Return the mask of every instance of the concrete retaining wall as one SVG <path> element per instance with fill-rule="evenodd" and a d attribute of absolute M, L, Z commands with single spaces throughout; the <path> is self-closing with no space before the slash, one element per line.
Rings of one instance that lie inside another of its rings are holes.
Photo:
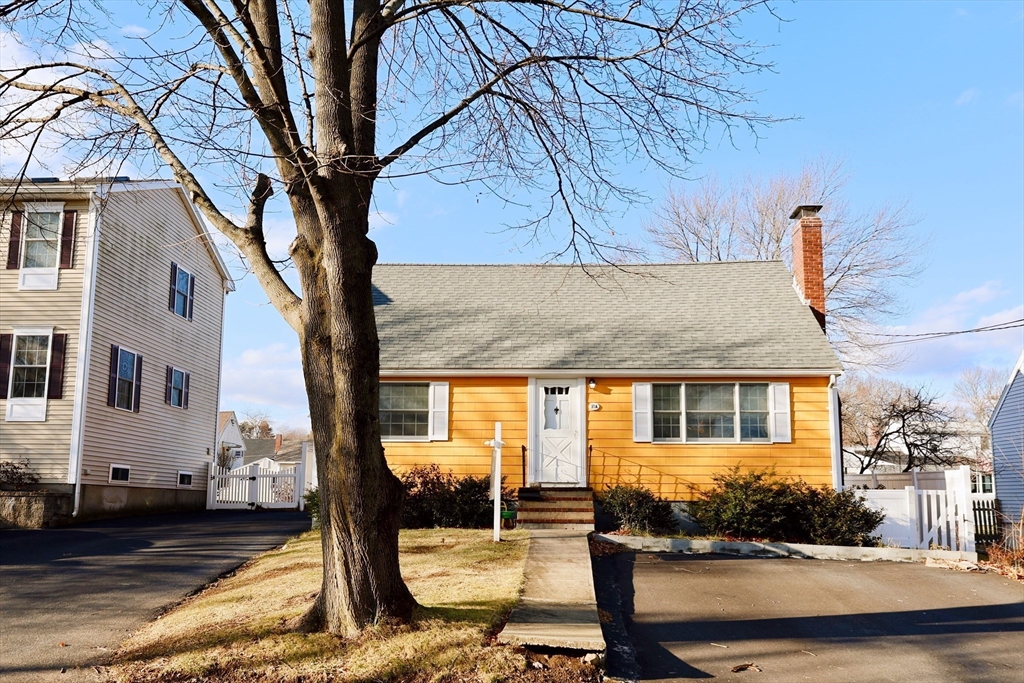
<path fill-rule="evenodd" d="M 206 506 L 206 491 L 190 489 L 163 489 L 117 486 L 89 485 L 85 483 L 82 487 L 79 514 L 74 521 L 104 518 L 151 514 L 158 513 L 203 510 Z"/>
<path fill-rule="evenodd" d="M 977 552 L 970 552 L 893 548 L 833 546 L 804 544 L 740 542 L 664 538 L 594 534 L 595 539 L 627 546 L 635 550 L 647 552 L 665 552 L 699 554 L 715 553 L 764 557 L 794 557 L 807 559 L 922 562 L 929 558 L 951 561 L 978 561 Z"/>

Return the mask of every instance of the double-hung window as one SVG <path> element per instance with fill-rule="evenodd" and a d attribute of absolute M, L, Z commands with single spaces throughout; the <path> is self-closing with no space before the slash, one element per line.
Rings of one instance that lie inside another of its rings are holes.
<path fill-rule="evenodd" d="M 184 409 L 188 409 L 188 401 L 190 377 L 189 373 L 171 366 L 167 366 L 166 373 L 165 403 L 171 406 Z"/>
<path fill-rule="evenodd" d="M 143 355 L 112 344 L 111 349 L 110 369 L 107 405 L 117 409 L 136 413 L 140 412 L 142 368 Z"/>
<path fill-rule="evenodd" d="M 379 412 L 380 419 L 381 439 L 387 441 L 431 441 L 448 439 L 448 382 L 381 382 L 380 387 Z"/>
<path fill-rule="evenodd" d="M 0 398 L 7 398 L 6 421 L 45 421 L 47 399 L 62 399 L 64 356 L 67 338 L 67 334 L 53 334 L 53 328 L 15 328 L 12 334 L 0 334 Z"/>
<path fill-rule="evenodd" d="M 74 237 L 77 211 L 64 211 L 64 202 L 26 202 L 23 206 L 24 210 L 11 213 L 9 249 L 6 267 L 10 270 L 18 269 L 18 290 L 55 290 L 58 286 L 58 273 L 60 268 L 70 268 L 72 264 Z"/>
<path fill-rule="evenodd" d="M 193 316 L 195 285 L 195 276 L 182 268 L 177 264 L 172 262 L 171 267 L 168 305 L 168 309 L 176 315 L 191 321 Z"/>
<path fill-rule="evenodd" d="M 672 443 L 729 442 L 790 442 L 789 384 L 784 383 L 687 382 L 683 383 L 634 383 L 634 440 Z"/>

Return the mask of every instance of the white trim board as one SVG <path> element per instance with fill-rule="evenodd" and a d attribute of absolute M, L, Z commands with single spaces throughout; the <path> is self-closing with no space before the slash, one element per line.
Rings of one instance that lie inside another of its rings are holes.
<path fill-rule="evenodd" d="M 719 370 L 684 369 L 581 369 L 559 370 L 535 369 L 434 369 L 382 369 L 380 375 L 381 379 L 427 377 L 533 377 L 561 379 L 566 378 L 592 377 L 603 378 L 659 378 L 718 377 L 731 378 L 742 377 L 775 378 L 802 377 L 826 377 L 842 374 L 834 369 L 741 369 Z"/>

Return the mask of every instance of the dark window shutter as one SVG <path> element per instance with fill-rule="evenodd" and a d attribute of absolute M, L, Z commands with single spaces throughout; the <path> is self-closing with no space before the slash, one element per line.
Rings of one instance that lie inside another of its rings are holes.
<path fill-rule="evenodd" d="M 109 373 L 108 396 L 107 405 L 113 408 L 116 404 L 116 396 L 118 371 L 119 345 L 111 345 L 111 355 Z"/>
<path fill-rule="evenodd" d="M 141 354 L 136 354 L 135 360 L 134 397 L 133 412 L 137 413 L 140 412 L 141 380 L 142 380 L 142 364 L 143 358 Z"/>
<path fill-rule="evenodd" d="M 168 307 L 171 312 L 175 312 L 175 299 L 178 268 L 176 263 L 172 262 L 171 266 L 170 279 L 169 296 Z"/>
<path fill-rule="evenodd" d="M 187 319 L 192 322 L 193 314 L 193 309 L 195 286 L 195 275 L 190 276 L 189 288 L 187 312 Z"/>
<path fill-rule="evenodd" d="M 47 393 L 47 399 L 63 399 L 63 394 L 65 356 L 68 334 L 53 334 Z"/>
<path fill-rule="evenodd" d="M 13 334 L 2 334 L 0 337 L 0 398 L 8 399 L 8 389 L 10 374 L 12 355 Z"/>
<path fill-rule="evenodd" d="M 182 407 L 187 410 L 188 409 L 189 387 L 190 377 L 190 373 L 184 373 Z"/>
<path fill-rule="evenodd" d="M 165 403 L 170 405 L 172 402 L 173 369 L 171 366 L 170 366 L 166 366 Z"/>
<path fill-rule="evenodd" d="M 60 247 L 60 256 L 59 267 L 62 269 L 69 269 L 73 267 L 73 254 L 77 220 L 77 211 L 65 211 L 63 218 L 63 224 Z"/>
<path fill-rule="evenodd" d="M 12 212 L 10 237 L 6 269 L 19 269 L 20 265 L 20 257 L 21 235 L 23 213 L 17 211 Z"/>

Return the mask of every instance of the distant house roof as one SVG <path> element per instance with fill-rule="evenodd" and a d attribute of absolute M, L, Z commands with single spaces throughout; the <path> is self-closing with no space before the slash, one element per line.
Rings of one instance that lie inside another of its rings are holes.
<path fill-rule="evenodd" d="M 234 411 L 220 411 L 218 414 L 218 435 L 222 433 L 232 417 L 234 416 Z"/>
<path fill-rule="evenodd" d="M 243 442 L 245 447 L 245 457 L 247 463 L 259 458 L 266 457 L 273 458 L 276 452 L 276 438 L 262 439 L 249 439 L 243 438 Z"/>
<path fill-rule="evenodd" d="M 793 277 L 779 260 L 668 265 L 586 266 L 538 265 L 379 265 L 374 268 L 374 296 L 382 373 L 448 370 L 468 371 L 571 370 L 793 371 L 841 373 L 842 367 L 809 308 L 800 299 L 793 286 Z"/>

